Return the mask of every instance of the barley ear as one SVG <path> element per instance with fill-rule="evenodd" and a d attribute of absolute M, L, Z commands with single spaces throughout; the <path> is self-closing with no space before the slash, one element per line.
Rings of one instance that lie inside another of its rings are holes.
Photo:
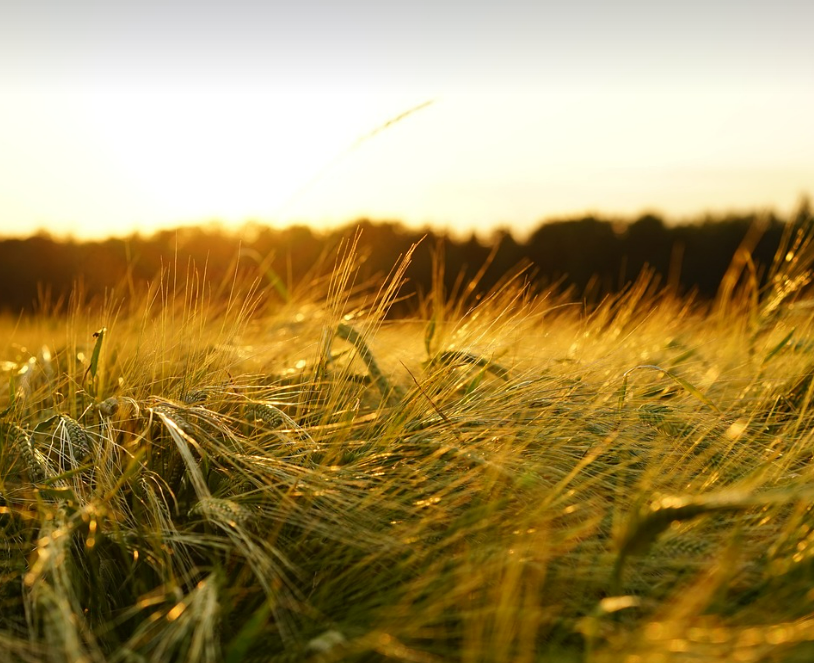
<path fill-rule="evenodd" d="M 120 406 L 118 398 L 114 397 L 111 397 L 98 404 L 97 408 L 100 414 L 106 417 L 113 417 L 118 411 Z"/>
<path fill-rule="evenodd" d="M 90 444 L 89 439 L 84 429 L 77 421 L 66 415 L 61 415 L 61 421 L 67 432 L 68 439 L 72 448 L 71 450 L 76 458 L 81 459 L 90 455 Z"/>
<path fill-rule="evenodd" d="M 366 366 L 371 377 L 382 395 L 386 399 L 392 395 L 393 390 L 388 380 L 379 367 L 372 352 L 360 332 L 346 324 L 340 323 L 337 328 L 336 335 L 354 345 Z"/>
<path fill-rule="evenodd" d="M 252 402 L 247 407 L 247 413 L 256 420 L 261 421 L 272 429 L 280 428 L 286 421 L 286 417 L 284 413 L 273 405 L 261 402 Z"/>
<path fill-rule="evenodd" d="M 39 451 L 34 447 L 33 440 L 33 434 L 29 434 L 19 426 L 13 425 L 8 429 L 7 438 L 11 443 L 17 449 L 25 464 L 30 481 L 35 484 L 42 483 L 46 480 L 47 474 L 45 459 Z"/>

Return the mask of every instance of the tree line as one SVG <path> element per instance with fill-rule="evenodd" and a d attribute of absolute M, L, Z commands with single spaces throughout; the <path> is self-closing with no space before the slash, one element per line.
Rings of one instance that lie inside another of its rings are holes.
<path fill-rule="evenodd" d="M 315 270 L 330 270 L 337 247 L 360 227 L 360 279 L 386 274 L 413 243 L 420 242 L 408 270 L 405 294 L 430 291 L 434 261 L 442 261 L 445 286 L 452 293 L 457 282 L 471 278 L 487 264 L 477 287 L 484 292 L 494 287 L 507 273 L 524 266 L 527 279 L 539 285 L 569 288 L 579 297 L 598 298 L 626 287 L 647 266 L 662 283 L 680 293 L 695 292 L 700 299 L 714 297 L 725 271 L 747 234 L 759 227 L 759 238 L 752 248 L 752 260 L 766 272 L 789 226 L 812 224 L 812 212 L 806 199 L 788 219 L 757 213 L 704 218 L 681 224 L 668 224 L 656 214 L 646 214 L 634 220 L 620 221 L 591 216 L 546 222 L 521 242 L 507 229 L 498 230 L 485 242 L 473 236 L 460 241 L 432 230 L 409 230 L 397 223 L 362 221 L 328 232 L 318 232 L 302 225 L 279 229 L 254 224 L 249 232 L 231 232 L 215 226 L 163 231 L 148 237 L 136 236 L 84 242 L 59 241 L 42 232 L 25 239 L 0 239 L 0 311 L 15 313 L 64 308 L 72 292 L 79 288 L 85 298 L 125 296 L 126 290 L 156 279 L 162 267 L 195 265 L 212 282 L 224 281 L 237 271 L 273 274 L 289 287 L 315 277 Z"/>

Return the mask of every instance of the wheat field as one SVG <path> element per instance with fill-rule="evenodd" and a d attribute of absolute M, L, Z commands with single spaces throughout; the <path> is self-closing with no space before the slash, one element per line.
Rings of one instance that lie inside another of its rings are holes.
<path fill-rule="evenodd" d="M 814 260 L 811 229 L 791 229 L 762 287 L 747 252 L 737 254 L 714 303 L 676 296 L 645 273 L 633 287 L 590 308 L 569 294 L 535 289 L 522 272 L 508 275 L 491 293 L 478 297 L 476 280 L 444 293 L 439 265 L 434 291 L 422 294 L 409 318 L 389 319 L 410 255 L 377 283 L 358 283 L 356 237 L 347 240 L 326 275 L 292 288 L 266 275 L 214 284 L 193 266 L 168 268 L 147 288 L 85 304 L 78 295 L 67 315 L 41 314 L 0 321 L 0 660 L 57 662 L 250 661 L 558 662 L 809 661 L 814 657 L 814 413 L 814 323 L 805 293 Z"/>

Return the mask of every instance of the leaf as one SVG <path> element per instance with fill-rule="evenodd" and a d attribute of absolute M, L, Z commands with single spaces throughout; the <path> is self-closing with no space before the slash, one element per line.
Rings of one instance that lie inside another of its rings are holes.
<path fill-rule="evenodd" d="M 485 358 L 467 352 L 456 350 L 448 350 L 440 353 L 434 360 L 442 364 L 470 364 L 476 366 L 485 370 L 504 380 L 509 380 L 510 375 L 508 369 Z"/>
<path fill-rule="evenodd" d="M 279 276 L 271 267 L 267 267 L 265 271 L 265 275 L 267 279 L 283 301 L 287 303 L 291 302 L 292 296 L 282 279 Z"/>
<path fill-rule="evenodd" d="M 762 363 L 766 364 L 783 349 L 791 340 L 797 328 L 793 328 L 772 350 L 770 350 L 764 358 Z"/>
<path fill-rule="evenodd" d="M 35 424 L 33 431 L 35 433 L 40 433 L 47 429 L 56 420 L 60 418 L 60 415 L 53 415 Z"/>
<path fill-rule="evenodd" d="M 52 486 L 60 482 L 73 477 L 93 468 L 92 464 L 85 465 L 70 469 L 56 476 L 48 477 L 42 481 L 42 485 L 47 486 Z M 52 490 L 60 490 L 63 488 L 57 487 Z"/>
<path fill-rule="evenodd" d="M 121 488 L 134 476 L 144 468 L 143 461 L 147 454 L 147 449 L 139 449 L 132 457 L 114 486 L 105 497 L 106 502 L 112 500 L 118 493 Z"/>
<path fill-rule="evenodd" d="M 656 540 L 673 522 L 688 521 L 708 513 L 740 511 L 762 504 L 780 501 L 777 496 L 762 496 L 758 498 L 740 491 L 726 491 L 718 493 L 698 496 L 669 496 L 660 498 L 636 512 L 629 521 L 621 541 L 614 571 L 614 588 L 618 590 L 625 562 L 631 556 L 645 553 Z"/>
<path fill-rule="evenodd" d="M 271 614 L 271 607 L 268 600 L 263 602 L 260 606 L 244 624 L 240 630 L 230 642 L 225 652 L 224 659 L 224 663 L 238 663 L 246 659 L 246 655 L 262 631 L 268 621 Z"/>
<path fill-rule="evenodd" d="M 73 489 L 69 487 L 41 487 L 36 489 L 36 493 L 39 497 L 43 496 L 58 500 L 63 500 L 71 504 L 77 504 L 78 500 Z"/>
<path fill-rule="evenodd" d="M 107 329 L 104 327 L 93 334 L 93 337 L 97 339 L 93 349 L 89 368 L 92 378 L 96 378 L 97 375 L 101 349 L 105 334 Z"/>
<path fill-rule="evenodd" d="M 623 375 L 623 382 L 620 393 L 619 402 L 619 408 L 623 408 L 627 391 L 628 377 L 633 371 L 645 369 L 658 371 L 670 378 L 689 393 L 719 414 L 720 412 L 719 408 L 697 388 L 689 382 L 672 372 L 655 365 L 640 365 L 627 370 Z"/>
<path fill-rule="evenodd" d="M 425 329 L 424 340 L 425 349 L 428 358 L 432 358 L 432 342 L 434 338 L 436 330 L 436 312 L 433 310 L 433 314 Z"/>

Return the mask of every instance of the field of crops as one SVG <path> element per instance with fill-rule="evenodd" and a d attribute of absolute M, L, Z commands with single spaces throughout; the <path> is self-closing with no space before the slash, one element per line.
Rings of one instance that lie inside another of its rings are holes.
<path fill-rule="evenodd" d="M 389 320 L 407 259 L 378 284 L 356 283 L 354 240 L 345 243 L 328 275 L 293 288 L 268 275 L 213 284 L 193 267 L 169 267 L 147 290 L 71 307 L 68 314 L 3 319 L 0 328 L 0 660 L 61 662 L 246 661 L 563 662 L 814 661 L 814 309 L 805 296 L 814 256 L 811 232 L 788 235 L 763 289 L 747 253 L 738 253 L 714 302 L 703 303 L 660 289 L 646 274 L 628 291 L 589 308 L 570 295 L 530 289 L 523 274 L 510 275 L 487 296 L 476 296 L 474 281 L 446 294 L 440 285 L 416 302 L 412 318 Z"/>

